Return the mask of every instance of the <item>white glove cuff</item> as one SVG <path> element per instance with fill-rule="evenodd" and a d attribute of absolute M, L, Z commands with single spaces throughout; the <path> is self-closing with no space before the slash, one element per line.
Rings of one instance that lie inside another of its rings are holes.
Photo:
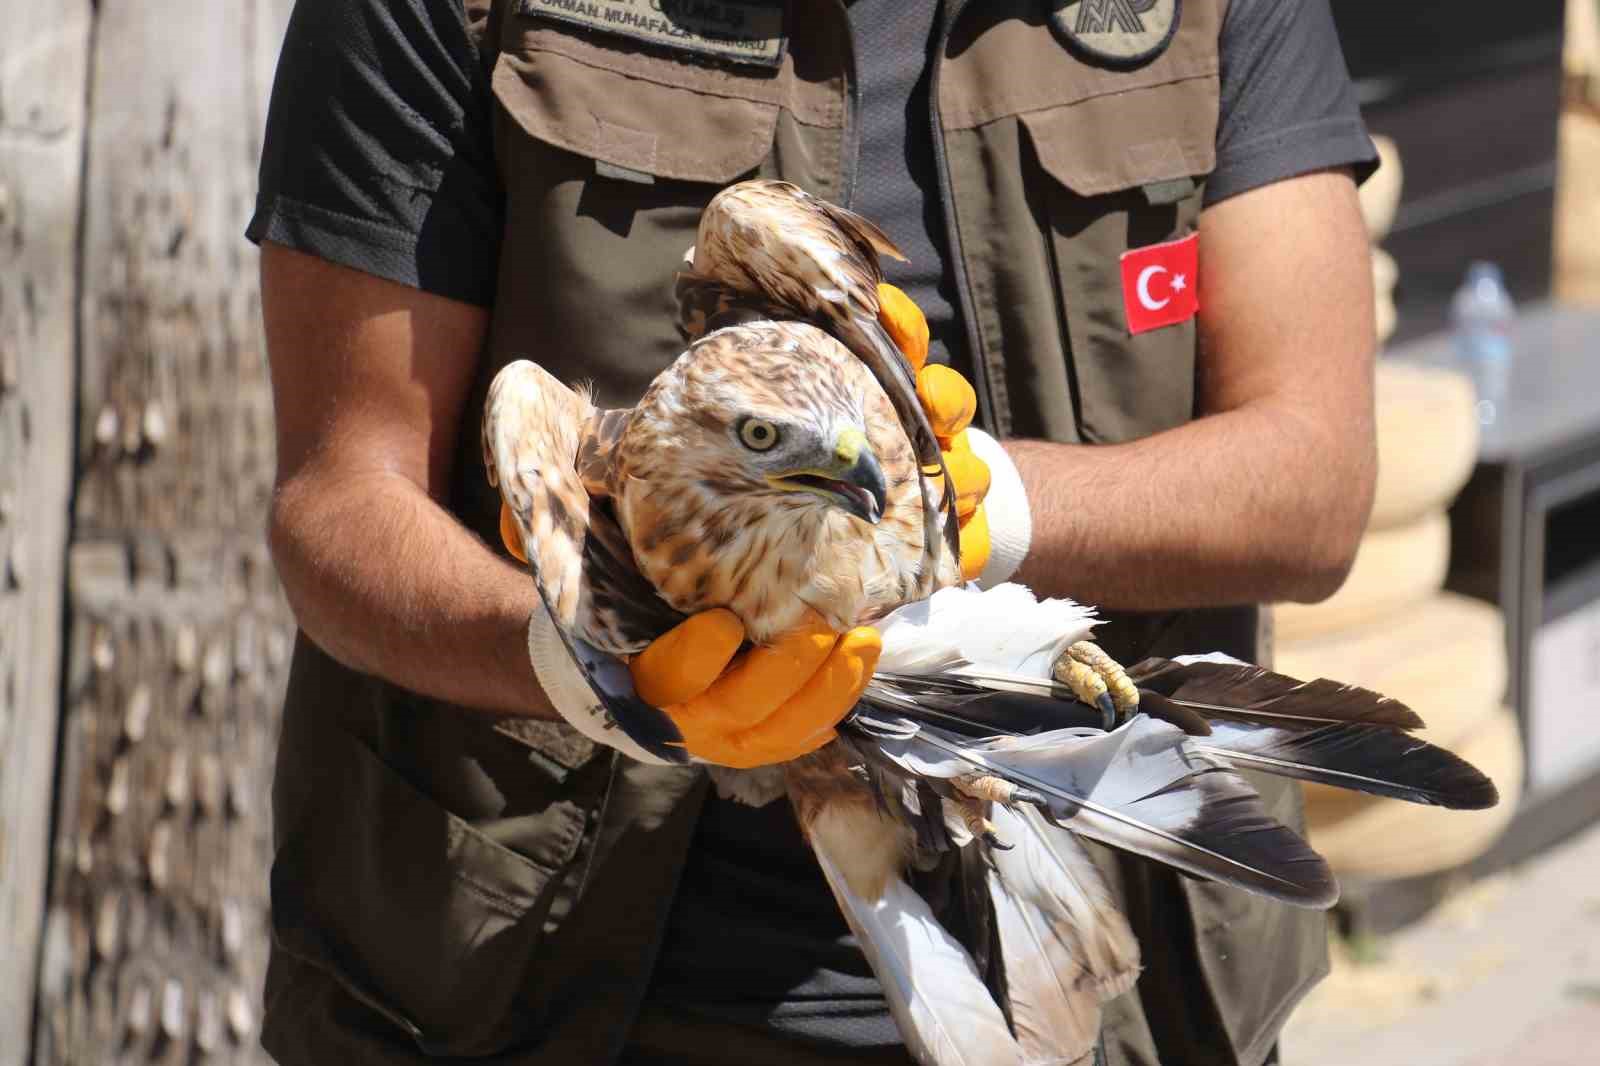
<path fill-rule="evenodd" d="M 990 556 L 977 581 L 984 588 L 1007 582 L 1019 569 L 1031 546 L 1031 511 L 1020 475 L 1015 465 L 1000 443 L 986 433 L 972 426 L 967 432 L 972 452 L 988 466 L 991 474 L 991 486 L 983 502 L 990 530 Z"/>
<path fill-rule="evenodd" d="M 527 633 L 528 654 L 535 676 L 552 705 L 565 721 L 590 740 L 615 749 L 640 762 L 655 765 L 670 765 L 667 761 L 645 751 L 611 720 L 578 665 L 573 659 L 547 610 L 540 604 L 530 617 Z"/>

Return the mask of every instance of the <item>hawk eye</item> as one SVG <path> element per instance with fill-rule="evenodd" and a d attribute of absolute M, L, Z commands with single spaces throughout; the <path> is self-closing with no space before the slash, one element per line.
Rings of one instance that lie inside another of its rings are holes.
<path fill-rule="evenodd" d="M 738 430 L 741 442 L 752 451 L 762 452 L 769 450 L 777 444 L 779 439 L 779 432 L 777 427 L 769 421 L 753 417 L 744 419 L 740 424 Z"/>

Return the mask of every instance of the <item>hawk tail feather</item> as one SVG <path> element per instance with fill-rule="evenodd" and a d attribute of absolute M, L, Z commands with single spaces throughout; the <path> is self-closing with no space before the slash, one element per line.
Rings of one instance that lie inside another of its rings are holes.
<path fill-rule="evenodd" d="M 924 1066 L 1022 1066 L 1024 1059 L 1000 1009 L 965 949 L 940 923 L 926 900 L 894 872 L 876 892 L 851 877 L 852 854 L 861 850 L 860 840 L 850 820 L 822 817 L 809 828 L 809 837 L 819 864 L 842 913 L 874 971 L 909 1051 Z"/>

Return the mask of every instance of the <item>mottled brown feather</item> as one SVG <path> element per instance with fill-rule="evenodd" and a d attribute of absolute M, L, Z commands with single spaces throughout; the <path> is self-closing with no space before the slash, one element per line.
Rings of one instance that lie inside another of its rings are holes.
<path fill-rule="evenodd" d="M 954 581 L 954 560 L 944 554 L 931 564 L 924 551 L 924 505 L 912 455 L 885 393 L 865 366 L 827 333 L 804 323 L 786 322 L 722 328 L 695 344 L 655 381 L 635 411 L 614 453 L 618 514 L 641 570 L 674 609 L 687 613 L 724 606 L 741 616 L 753 640 L 764 641 L 792 627 L 809 604 L 840 630 L 871 620 L 922 594 L 921 589 Z M 735 426 L 746 415 L 782 420 L 807 419 L 818 426 L 859 425 L 882 466 L 889 491 L 883 515 L 875 527 L 818 497 L 772 487 L 736 439 Z"/>
<path fill-rule="evenodd" d="M 688 334 L 747 319 L 764 311 L 772 319 L 811 322 L 832 334 L 868 366 L 883 386 L 921 467 L 944 473 L 938 441 L 917 396 L 913 372 L 879 320 L 878 284 L 884 280 L 877 254 L 901 255 L 886 235 L 870 221 L 781 181 L 749 180 L 722 190 L 702 213 L 690 267 L 679 277 L 680 325 Z M 960 554 L 953 495 L 942 477 L 928 496 L 924 551 Z"/>
<path fill-rule="evenodd" d="M 618 653 L 636 652 L 683 617 L 659 599 L 633 561 L 632 551 L 606 499 L 588 489 L 608 484 L 606 469 L 628 412 L 597 412 L 584 394 L 568 388 L 531 362 L 517 361 L 504 368 L 492 383 L 486 405 L 483 434 L 485 462 L 491 482 L 498 485 L 518 527 L 536 580 L 559 626 L 599 648 Z M 587 476 L 579 477 L 579 454 L 587 455 Z"/>

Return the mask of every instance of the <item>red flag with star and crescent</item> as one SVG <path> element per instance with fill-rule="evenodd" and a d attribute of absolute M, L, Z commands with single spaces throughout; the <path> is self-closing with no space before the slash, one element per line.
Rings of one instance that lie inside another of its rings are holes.
<path fill-rule="evenodd" d="M 1195 316 L 1199 309 L 1198 290 L 1198 233 L 1185 238 L 1127 251 L 1121 256 L 1121 273 L 1126 316 L 1130 333 L 1134 335 L 1183 322 Z"/>

